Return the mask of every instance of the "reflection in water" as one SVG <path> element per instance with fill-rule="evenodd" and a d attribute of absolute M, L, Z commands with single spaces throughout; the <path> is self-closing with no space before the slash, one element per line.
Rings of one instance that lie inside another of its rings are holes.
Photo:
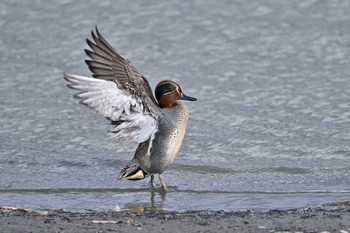
<path fill-rule="evenodd" d="M 163 210 L 165 201 L 166 199 L 167 192 L 160 188 L 154 188 L 156 189 L 151 189 L 151 193 L 150 191 L 151 197 L 150 202 L 136 202 L 128 203 L 124 204 L 123 209 L 135 212 L 155 211 Z"/>

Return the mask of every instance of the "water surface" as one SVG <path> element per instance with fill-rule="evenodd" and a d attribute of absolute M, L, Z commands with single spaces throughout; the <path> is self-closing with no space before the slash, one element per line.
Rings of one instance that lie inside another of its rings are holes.
<path fill-rule="evenodd" d="M 78 211 L 121 209 L 143 210 L 148 209 L 179 210 L 211 209 L 216 210 L 290 208 L 319 204 L 326 201 L 349 199 L 350 189 L 350 88 L 350 28 L 350 1 L 296 1 L 285 3 L 273 1 L 216 1 L 212 3 L 199 1 L 184 2 L 180 1 L 147 3 L 142 1 L 124 1 L 84 2 L 67 0 L 53 3 L 34 1 L 29 3 L 6 1 L 0 2 L 0 26 L 2 34 L 0 38 L 0 96 L 0 205 L 6 205 L 37 209 L 45 208 Z M 108 139 L 107 131 L 110 127 L 106 120 L 73 100 L 73 91 L 66 88 L 62 72 L 90 75 L 84 61 L 85 39 L 96 23 L 102 34 L 147 77 L 153 87 L 162 79 L 172 79 L 180 83 L 185 93 L 199 100 L 188 104 L 191 115 L 185 140 L 178 157 L 164 175 L 170 191 L 167 195 L 158 189 L 151 191 L 147 181 L 115 183 L 116 175 L 132 157 L 137 145 L 121 141 Z"/>

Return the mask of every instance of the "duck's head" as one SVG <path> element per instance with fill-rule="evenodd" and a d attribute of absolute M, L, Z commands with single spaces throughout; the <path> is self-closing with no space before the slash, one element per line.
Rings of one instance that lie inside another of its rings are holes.
<path fill-rule="evenodd" d="M 176 82 L 169 80 L 163 80 L 156 85 L 155 92 L 156 98 L 161 108 L 166 108 L 173 107 L 177 105 L 177 100 L 183 100 L 196 101 L 197 99 L 186 95 L 182 92 L 181 88 Z"/>

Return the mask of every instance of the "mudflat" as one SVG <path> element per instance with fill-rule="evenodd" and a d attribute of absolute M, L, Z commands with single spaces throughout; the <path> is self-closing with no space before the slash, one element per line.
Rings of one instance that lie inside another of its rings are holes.
<path fill-rule="evenodd" d="M 194 211 L 178 212 L 166 211 L 146 212 L 110 211 L 79 213 L 67 212 L 60 210 L 53 210 L 35 211 L 6 207 L 1 207 L 0 212 L 0 232 L 129 232 L 237 232 L 339 232 L 343 233 L 350 232 L 350 210 L 349 201 L 344 202 L 328 203 L 319 207 L 310 207 L 286 210 L 270 210 L 266 211 L 240 210 L 228 212 L 222 211 Z"/>

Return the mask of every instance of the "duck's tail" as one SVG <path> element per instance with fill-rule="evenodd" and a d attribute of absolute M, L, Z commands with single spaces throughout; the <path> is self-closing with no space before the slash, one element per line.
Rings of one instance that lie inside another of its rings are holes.
<path fill-rule="evenodd" d="M 133 159 L 125 166 L 119 174 L 117 178 L 117 181 L 121 181 L 120 182 L 128 180 L 139 180 L 148 177 L 148 175 L 145 171 L 141 169 L 139 164 L 136 159 Z"/>

